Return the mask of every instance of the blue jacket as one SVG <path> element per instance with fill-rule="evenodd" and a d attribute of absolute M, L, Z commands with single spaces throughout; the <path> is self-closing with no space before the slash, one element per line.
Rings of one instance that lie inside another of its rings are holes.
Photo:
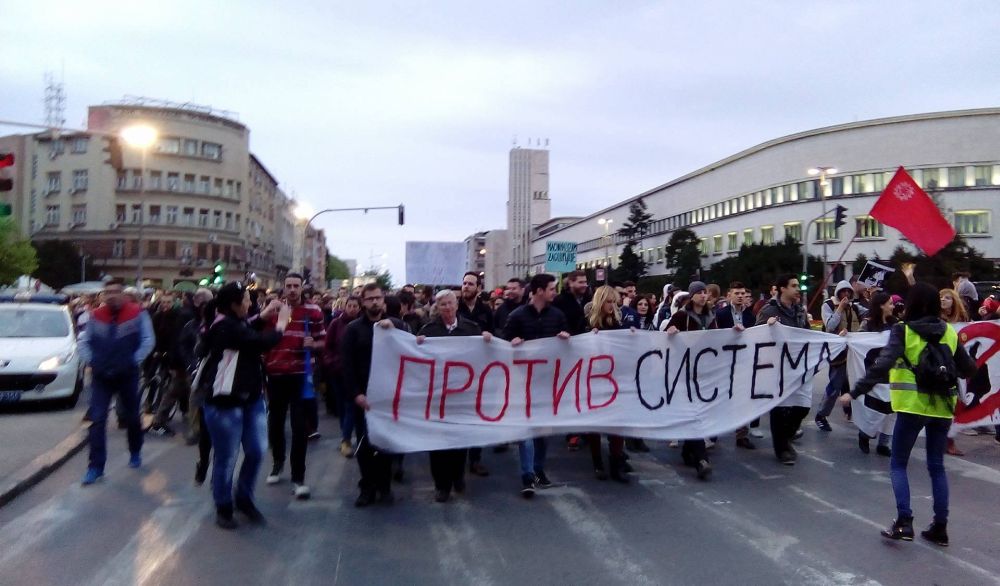
<path fill-rule="evenodd" d="M 108 305 L 103 305 L 93 312 L 90 321 L 78 339 L 78 346 L 83 362 L 91 366 L 93 375 L 98 378 L 107 379 L 138 374 L 139 366 L 152 349 L 155 343 L 151 320 L 148 313 L 135 303 L 126 303 L 115 313 Z"/>

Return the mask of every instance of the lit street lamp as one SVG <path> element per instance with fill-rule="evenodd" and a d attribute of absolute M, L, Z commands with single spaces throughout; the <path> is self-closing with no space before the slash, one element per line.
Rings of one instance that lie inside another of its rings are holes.
<path fill-rule="evenodd" d="M 598 224 L 604 226 L 605 240 L 605 283 L 609 283 L 610 273 L 610 263 L 611 265 L 609 248 L 611 240 L 611 237 L 609 233 L 610 227 L 614 220 L 607 218 L 599 218 Z"/>
<path fill-rule="evenodd" d="M 136 276 L 136 286 L 142 290 L 143 286 L 144 242 L 143 240 L 144 234 L 145 215 L 144 204 L 146 156 L 149 148 L 157 141 L 158 134 L 155 128 L 141 123 L 123 128 L 120 132 L 120 136 L 125 143 L 134 148 L 139 149 L 141 154 L 139 203 L 140 209 L 138 240 L 138 254 Z"/>

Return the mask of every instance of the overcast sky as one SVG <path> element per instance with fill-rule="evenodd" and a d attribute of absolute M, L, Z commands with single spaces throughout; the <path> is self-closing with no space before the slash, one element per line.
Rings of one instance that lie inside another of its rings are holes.
<path fill-rule="evenodd" d="M 82 126 L 87 106 L 132 95 L 194 102 L 234 111 L 251 130 L 251 148 L 287 190 L 316 208 L 406 204 L 407 226 L 397 227 L 395 212 L 323 215 L 316 223 L 326 229 L 331 252 L 364 265 L 386 263 L 399 284 L 404 277 L 405 240 L 461 240 L 475 231 L 504 227 L 508 153 L 513 140 L 550 139 L 552 215 L 585 215 L 761 142 L 797 131 L 875 117 L 1000 105 L 1000 3 L 993 1 L 862 1 L 600 2 L 486 1 L 394 2 L 176 0 L 171 2 L 0 0 L 0 118 L 43 122 L 44 72 L 55 71 L 66 82 L 68 126 Z"/>

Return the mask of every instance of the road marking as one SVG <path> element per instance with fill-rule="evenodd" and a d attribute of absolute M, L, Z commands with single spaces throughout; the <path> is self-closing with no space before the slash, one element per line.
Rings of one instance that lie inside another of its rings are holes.
<path fill-rule="evenodd" d="M 835 466 L 834 462 L 820 458 L 814 455 L 804 452 L 799 452 L 799 454 L 806 458 L 819 462 L 831 468 Z"/>
<path fill-rule="evenodd" d="M 743 462 L 739 462 L 740 465 L 750 471 L 754 474 L 761 480 L 767 481 L 772 480 L 780 479 L 786 476 L 783 474 L 766 474 L 758 469 L 758 468 L 748 463 Z"/>
<path fill-rule="evenodd" d="M 441 505 L 439 513 L 448 518 L 429 523 L 438 554 L 438 562 L 442 577 L 447 583 L 458 584 L 473 584 L 487 586 L 495 582 L 485 569 L 483 551 L 492 548 L 484 547 L 484 541 L 475 528 L 468 520 L 472 515 L 472 508 L 467 502 L 455 502 Z M 446 506 L 458 510 L 454 511 L 443 510 Z"/>
<path fill-rule="evenodd" d="M 584 540 L 594 554 L 593 558 L 599 561 L 604 565 L 610 576 L 623 583 L 656 585 L 657 581 L 648 576 L 641 563 L 632 557 L 630 550 L 624 546 L 626 542 L 607 517 L 582 489 L 566 487 L 561 494 L 568 498 L 544 499 L 556 512 L 565 523 L 567 527 Z"/>
<path fill-rule="evenodd" d="M 949 554 L 945 549 L 915 540 L 908 544 L 937 554 L 962 567 L 987 579 L 994 584 L 1000 584 L 1000 580 L 993 571 L 988 570 L 959 557 Z M 788 488 L 804 497 L 830 509 L 832 512 L 844 515 L 859 522 L 880 530 L 885 527 L 878 523 L 842 507 L 834 504 L 811 492 L 794 485 L 789 485 Z"/>

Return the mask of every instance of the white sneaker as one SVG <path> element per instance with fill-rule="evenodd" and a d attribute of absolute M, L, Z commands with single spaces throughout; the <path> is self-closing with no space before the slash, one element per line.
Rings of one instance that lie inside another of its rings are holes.
<path fill-rule="evenodd" d="M 280 476 L 277 474 L 271 474 L 267 476 L 266 480 L 266 484 L 271 485 L 277 484 L 280 480 Z"/>
<path fill-rule="evenodd" d="M 293 494 L 296 499 L 301 500 L 305 500 L 309 499 L 311 493 L 309 487 L 303 484 L 299 484 L 293 483 Z"/>
<path fill-rule="evenodd" d="M 750 428 L 749 435 L 754 438 L 758 438 L 759 439 L 764 437 L 764 436 L 763 432 L 758 429 L 760 428 Z"/>
<path fill-rule="evenodd" d="M 703 440 L 705 441 L 705 445 L 706 449 L 711 449 L 715 447 L 715 442 L 710 439 L 705 438 L 707 439 Z"/>
<path fill-rule="evenodd" d="M 671 440 L 668 444 L 668 447 L 672 448 L 676 448 L 680 446 L 679 441 L 675 440 Z"/>

